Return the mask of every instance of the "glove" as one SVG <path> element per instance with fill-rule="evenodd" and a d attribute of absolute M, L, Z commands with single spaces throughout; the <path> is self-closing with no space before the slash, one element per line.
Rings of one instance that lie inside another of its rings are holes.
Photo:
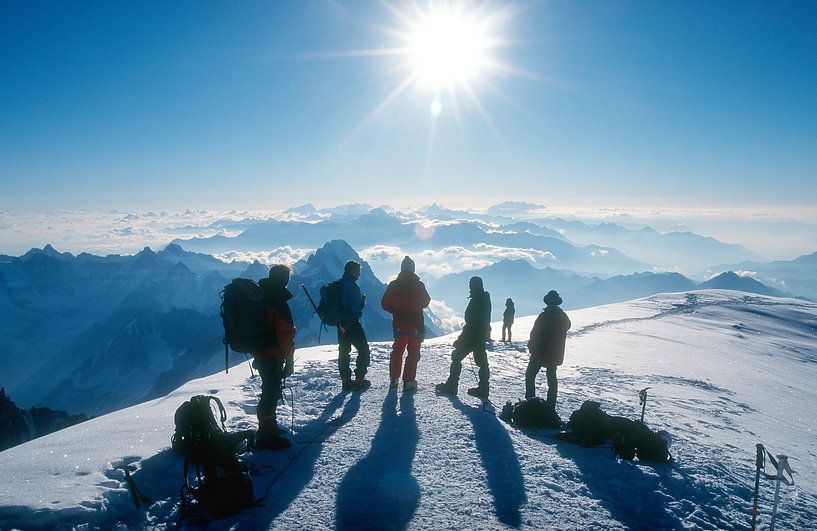
<path fill-rule="evenodd" d="M 288 356 L 285 360 L 283 370 L 283 375 L 282 373 L 283 378 L 288 378 L 293 374 L 294 370 L 294 356 Z"/>

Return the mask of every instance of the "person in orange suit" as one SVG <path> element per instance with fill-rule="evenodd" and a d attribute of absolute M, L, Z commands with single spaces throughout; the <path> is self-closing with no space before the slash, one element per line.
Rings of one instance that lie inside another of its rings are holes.
<path fill-rule="evenodd" d="M 415 262 L 406 255 L 401 264 L 401 270 L 396 279 L 389 283 L 381 302 L 382 308 L 393 315 L 392 323 L 394 334 L 394 341 L 390 361 L 390 388 L 397 388 L 402 371 L 404 392 L 416 390 L 416 370 L 420 355 L 420 348 L 424 335 L 424 322 L 423 309 L 428 307 L 431 299 L 424 284 L 415 273 Z M 403 368 L 403 353 L 407 348 L 408 352 L 405 361 L 405 368 Z"/>

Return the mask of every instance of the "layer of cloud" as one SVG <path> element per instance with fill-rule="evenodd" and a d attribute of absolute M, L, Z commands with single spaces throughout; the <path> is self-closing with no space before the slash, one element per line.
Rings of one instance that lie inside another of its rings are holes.
<path fill-rule="evenodd" d="M 550 266 L 556 259 L 551 252 L 534 249 L 501 247 L 487 244 L 476 244 L 469 247 L 459 246 L 452 246 L 437 250 L 425 250 L 411 255 L 416 264 L 416 270 L 419 275 L 427 275 L 438 277 L 463 271 L 482 268 L 503 260 L 525 260 L 538 267 Z M 399 263 L 406 254 L 400 247 L 379 245 L 366 248 L 360 252 L 361 257 L 369 262 L 378 274 L 383 273 L 387 279 L 399 272 Z"/>
<path fill-rule="evenodd" d="M 315 249 L 300 249 L 286 246 L 267 251 L 251 252 L 232 251 L 213 255 L 219 259 L 226 262 L 240 261 L 245 262 L 252 262 L 257 261 L 266 265 L 279 264 L 285 264 L 290 266 L 314 253 Z"/>

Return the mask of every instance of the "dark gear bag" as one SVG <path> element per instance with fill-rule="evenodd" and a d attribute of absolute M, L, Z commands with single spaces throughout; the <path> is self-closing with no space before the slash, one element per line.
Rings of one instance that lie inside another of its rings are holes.
<path fill-rule="evenodd" d="M 226 412 L 220 400 L 213 396 L 197 395 L 182 404 L 176 411 L 174 416 L 175 432 L 171 439 L 173 451 L 185 455 L 192 449 L 195 444 L 204 440 L 215 442 L 225 435 L 224 423 L 226 419 Z M 210 403 L 215 403 L 219 417 L 217 420 Z"/>
<path fill-rule="evenodd" d="M 254 432 L 250 430 L 231 432 L 225 431 L 226 412 L 220 400 L 213 396 L 197 395 L 182 404 L 174 415 L 176 430 L 172 438 L 172 447 L 174 451 L 185 456 L 183 485 L 180 491 L 183 515 L 189 515 L 194 508 L 204 509 L 216 517 L 228 515 L 253 505 L 253 495 L 252 480 L 246 466 L 238 459 L 236 452 L 241 442 L 251 447 L 254 443 Z M 191 463 L 195 467 L 196 481 L 191 485 L 189 478 L 189 470 Z M 215 404 L 216 413 L 210 404 Z"/>
<path fill-rule="evenodd" d="M 256 353 L 261 352 L 277 344 L 275 335 L 269 332 L 266 325 L 267 311 L 267 306 L 261 287 L 255 282 L 248 279 L 236 278 L 221 291 L 221 313 L 224 329 L 224 341 L 233 351 L 241 353 Z"/>
<path fill-rule="evenodd" d="M 320 300 L 317 308 L 317 312 L 322 323 L 328 326 L 336 326 L 340 324 L 341 304 L 340 300 L 341 296 L 342 281 L 341 279 L 325 284 L 320 289 Z"/>
<path fill-rule="evenodd" d="M 188 516 L 196 512 L 202 517 L 204 511 L 217 518 L 230 515 L 255 505 L 252 478 L 245 464 L 236 458 L 230 463 L 221 463 L 226 466 L 211 463 L 207 463 L 202 466 L 196 466 L 196 481 L 192 486 L 189 481 L 189 470 L 190 456 L 185 460 L 184 471 L 184 484 L 180 490 L 182 515 Z M 202 478 L 202 467 L 205 471 Z"/>
<path fill-rule="evenodd" d="M 548 406 L 545 400 L 539 397 L 534 397 L 518 402 L 513 407 L 510 417 L 512 422 L 521 428 L 534 429 L 557 429 L 561 427 L 561 420 L 553 407 Z"/>
<path fill-rule="evenodd" d="M 654 432 L 645 425 L 640 422 L 618 416 L 611 416 L 601 410 L 599 402 L 589 400 L 584 402 L 580 408 L 572 413 L 568 425 L 574 437 L 564 439 L 588 446 L 597 446 L 612 440 L 614 454 L 623 459 L 632 460 L 637 457 L 640 461 L 660 462 L 668 462 L 671 458 L 669 451 L 669 435 L 664 432 Z"/>
<path fill-rule="evenodd" d="M 636 457 L 641 461 L 664 463 L 671 459 L 668 442 L 670 436 L 665 432 L 654 432 L 643 423 L 632 420 L 615 417 L 616 421 L 616 432 L 613 437 L 613 448 L 616 455 L 623 459 L 632 460 Z"/>
<path fill-rule="evenodd" d="M 599 402 L 587 400 L 582 404 L 580 408 L 572 413 L 569 420 L 568 425 L 571 431 L 575 436 L 576 441 L 587 446 L 597 446 L 606 442 L 615 434 L 612 423 L 612 419 L 608 414 L 601 410 Z"/>

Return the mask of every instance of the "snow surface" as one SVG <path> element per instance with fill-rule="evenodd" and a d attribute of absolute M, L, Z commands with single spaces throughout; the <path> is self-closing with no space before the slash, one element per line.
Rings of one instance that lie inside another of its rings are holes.
<path fill-rule="evenodd" d="M 772 452 L 789 454 L 797 485 L 782 488 L 776 524 L 778 529 L 817 529 L 817 483 L 814 410 L 817 369 L 817 303 L 716 290 L 664 295 L 573 312 L 565 365 L 560 368 L 559 411 L 564 420 L 587 399 L 599 399 L 607 412 L 639 418 L 638 390 L 650 386 L 645 420 L 654 429 L 665 429 L 673 436 L 673 463 L 656 465 L 616 460 L 609 447 L 587 448 L 555 440 L 552 430 L 519 431 L 494 415 L 507 400 L 517 400 L 524 392 L 523 376 L 528 357 L 524 344 L 535 316 L 516 319 L 512 344 L 494 343 L 488 353 L 492 372 L 491 405 L 464 394 L 477 381 L 472 364 L 466 360 L 458 398 L 435 396 L 432 385 L 446 377 L 453 335 L 425 342 L 415 395 L 387 389 L 389 344 L 373 343 L 372 389 L 364 393 L 340 393 L 333 345 L 298 349 L 297 369 L 286 395 L 295 399 L 279 409 L 279 415 L 293 426 L 296 443 L 289 451 L 246 454 L 253 472 L 256 496 L 264 496 L 264 505 L 209 524 L 213 529 L 272 528 L 494 529 L 498 528 L 663 529 L 748 529 L 751 517 L 756 443 L 761 442 Z M 260 381 L 244 366 L 190 382 L 162 398 L 112 413 L 0 453 L 0 528 L 167 528 L 179 524 L 178 491 L 182 482 L 182 459 L 169 451 L 175 408 L 194 394 L 208 393 L 220 396 L 228 411 L 229 429 L 253 428 Z M 154 503 L 137 510 L 131 502 L 121 465 L 133 465 L 136 484 Z M 760 488 L 759 529 L 769 528 L 774 483 L 764 479 Z M 540 375 L 540 392 L 544 394 L 544 375 Z"/>

